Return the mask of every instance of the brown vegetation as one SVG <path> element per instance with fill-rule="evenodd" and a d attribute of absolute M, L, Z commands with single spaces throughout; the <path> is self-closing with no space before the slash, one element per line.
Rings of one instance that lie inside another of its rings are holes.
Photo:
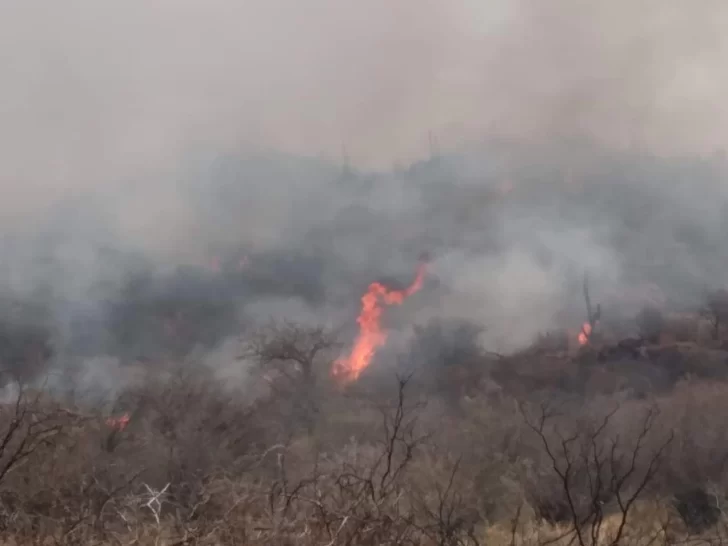
<path fill-rule="evenodd" d="M 477 331 L 462 324 L 432 324 L 417 331 L 406 376 L 396 378 L 383 367 L 344 390 L 331 383 L 328 371 L 340 348 L 331 331 L 292 324 L 273 324 L 248 337 L 242 357 L 252 370 L 244 389 L 221 382 L 210 368 L 189 364 L 148 368 L 146 382 L 125 388 L 115 401 L 114 414 L 129 415 L 128 427 L 110 427 L 106 409 L 78 397 L 8 382 L 0 414 L 0 541 L 17 544 L 144 544 L 461 545 L 504 544 L 515 545 L 717 544 L 728 538 L 725 512 L 728 461 L 727 352 L 690 341 L 659 343 L 670 323 L 651 310 L 641 313 L 636 323 L 643 331 L 638 349 L 594 340 L 574 353 L 559 333 L 541 337 L 531 349 L 513 356 L 491 355 L 476 346 Z"/>

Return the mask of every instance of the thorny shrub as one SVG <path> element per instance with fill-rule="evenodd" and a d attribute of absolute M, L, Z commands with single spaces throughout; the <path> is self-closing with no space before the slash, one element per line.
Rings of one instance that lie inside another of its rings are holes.
<path fill-rule="evenodd" d="M 337 390 L 315 375 L 329 356 L 324 355 L 309 368 L 289 357 L 310 332 L 288 330 L 286 353 L 266 353 L 252 373 L 267 374 L 273 361 L 283 380 L 262 397 L 250 397 L 224 383 L 202 366 L 179 366 L 149 373 L 148 381 L 124 390 L 113 410 L 130 415 L 128 426 L 116 430 L 106 422 L 107 412 L 84 401 L 21 386 L 0 407 L 0 540 L 18 543 L 91 544 L 415 545 L 476 545 L 501 541 L 514 545 L 579 544 L 674 544 L 687 540 L 718 544 L 728 533 L 725 469 L 728 422 L 724 408 L 728 386 L 715 382 L 684 381 L 659 397 L 636 400 L 620 395 L 580 398 L 553 391 L 527 393 L 520 402 L 497 388 L 462 398 L 459 412 L 452 412 L 452 402 L 402 377 L 389 388 Z M 291 387 L 315 389 L 317 411 L 300 420 L 294 416 L 302 398 L 290 399 Z M 309 374 L 307 381 L 298 383 L 299 374 Z"/>

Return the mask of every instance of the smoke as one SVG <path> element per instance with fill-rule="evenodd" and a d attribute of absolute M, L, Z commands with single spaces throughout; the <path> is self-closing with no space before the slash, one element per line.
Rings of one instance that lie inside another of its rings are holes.
<path fill-rule="evenodd" d="M 581 279 L 589 271 L 595 298 L 631 309 L 642 304 L 639 297 L 625 298 L 626 289 L 653 284 L 679 304 L 694 303 L 706 287 L 721 285 L 728 256 L 721 239 L 726 227 L 725 159 L 704 157 L 726 142 L 728 79 L 721 70 L 728 60 L 728 8 L 721 1 L 623 0 L 595 5 L 572 0 L 475 2 L 290 0 L 130 1 L 111 5 L 81 0 L 46 5 L 10 0 L 0 18 L 3 84 L 0 88 L 1 292 L 15 298 L 44 301 L 55 324 L 56 354 L 114 354 L 124 359 L 158 356 L 157 345 L 185 354 L 201 345 L 212 348 L 249 323 L 271 317 L 354 327 L 360 296 L 372 280 L 403 287 L 424 250 L 434 256 L 425 290 L 391 315 L 391 326 L 442 317 L 467 318 L 485 327 L 484 341 L 498 349 L 515 349 L 543 330 L 582 322 Z"/>
<path fill-rule="evenodd" d="M 728 10 L 721 1 L 706 0 L 696 7 L 683 1 L 621 0 L 594 7 L 575 0 L 478 2 L 467 0 L 446 3 L 418 0 L 357 2 L 269 0 L 195 2 L 134 0 L 108 7 L 89 0 L 75 0 L 49 7 L 15 0 L 5 6 L 1 35 L 5 61 L 2 146 L 7 151 L 3 175 L 57 192 L 114 180 L 128 183 L 151 170 L 156 179 L 177 171 L 180 155 L 229 150 L 271 148 L 292 153 L 340 158 L 342 143 L 353 162 L 383 166 L 410 161 L 427 153 L 429 130 L 442 142 L 478 134 L 485 128 L 523 137 L 583 133 L 618 144 L 636 143 L 669 148 L 709 150 L 725 143 L 726 110 L 721 106 L 727 83 L 720 69 L 727 58 L 724 28 Z M 36 201 L 26 185 L 24 200 Z"/>

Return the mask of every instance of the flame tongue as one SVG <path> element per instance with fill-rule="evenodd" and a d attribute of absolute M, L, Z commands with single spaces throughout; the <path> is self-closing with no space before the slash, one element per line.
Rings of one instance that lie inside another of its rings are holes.
<path fill-rule="evenodd" d="M 592 331 L 592 327 L 590 323 L 586 322 L 582 325 L 582 329 L 578 336 L 578 340 L 579 344 L 583 346 L 586 345 L 589 341 L 590 336 Z"/>
<path fill-rule="evenodd" d="M 338 359 L 334 364 L 332 375 L 343 383 L 348 383 L 357 379 L 369 365 L 377 349 L 386 342 L 387 334 L 381 327 L 382 303 L 389 305 L 399 305 L 407 298 L 422 288 L 425 272 L 425 265 L 421 264 L 418 268 L 416 277 L 412 284 L 404 290 L 399 291 L 391 290 L 382 284 L 377 282 L 370 284 L 368 291 L 361 299 L 362 308 L 357 321 L 359 325 L 360 332 L 349 356 Z"/>

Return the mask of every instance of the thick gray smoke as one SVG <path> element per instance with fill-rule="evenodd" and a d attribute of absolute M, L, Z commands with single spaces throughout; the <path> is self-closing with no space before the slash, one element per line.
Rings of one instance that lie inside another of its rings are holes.
<path fill-rule="evenodd" d="M 201 346 L 213 347 L 250 324 L 270 317 L 352 326 L 360 295 L 373 280 L 406 285 L 423 251 L 433 256 L 428 284 L 407 306 L 389 313 L 392 324 L 410 324 L 441 316 L 470 319 L 485 328 L 484 341 L 497 351 L 518 348 L 540 332 L 582 321 L 581 281 L 588 270 L 595 298 L 629 313 L 655 294 L 676 305 L 696 305 L 704 289 L 723 286 L 728 257 L 722 237 L 726 230 L 726 160 L 716 151 L 727 139 L 728 39 L 722 31 L 728 21 L 726 3 L 643 0 L 588 4 L 574 0 L 477 2 L 292 0 L 130 1 L 111 5 L 82 0 L 44 5 L 10 0 L 0 18 L 0 114 L 1 262 L 0 287 L 7 300 L 45 307 L 44 320 L 64 360 L 110 354 L 121 359 L 183 357 Z"/>

